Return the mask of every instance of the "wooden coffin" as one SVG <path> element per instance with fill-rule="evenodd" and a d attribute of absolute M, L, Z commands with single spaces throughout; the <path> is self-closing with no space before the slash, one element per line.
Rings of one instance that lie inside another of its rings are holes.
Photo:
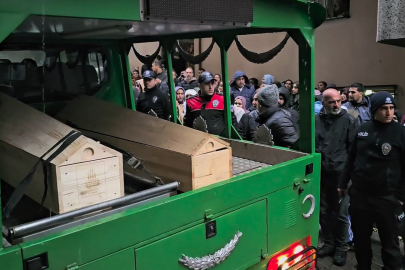
<path fill-rule="evenodd" d="M 66 107 L 55 116 L 61 122 L 70 124 L 91 138 L 112 144 L 116 147 L 130 152 L 143 161 L 147 170 L 161 178 L 164 183 L 176 181 L 180 182 L 179 190 L 186 191 L 197 189 L 232 177 L 232 151 L 228 143 L 214 136 L 145 114 L 94 98 L 82 95 L 69 103 Z M 137 174 L 137 172 L 124 165 L 124 170 Z"/>
<path fill-rule="evenodd" d="M 55 213 L 63 213 L 109 200 L 124 196 L 124 192 L 122 154 L 84 136 L 82 134 L 52 160 L 49 165 L 50 176 L 48 180 L 49 186 L 44 206 Z M 0 93 L 0 177 L 12 186 L 16 187 L 39 159 L 60 140 L 72 131 L 72 128 L 43 113 L 8 96 Z M 44 175 L 41 162 L 40 163 L 25 194 L 40 204 L 44 191 Z M 42 159 L 45 160 L 61 146 L 58 146 Z"/>

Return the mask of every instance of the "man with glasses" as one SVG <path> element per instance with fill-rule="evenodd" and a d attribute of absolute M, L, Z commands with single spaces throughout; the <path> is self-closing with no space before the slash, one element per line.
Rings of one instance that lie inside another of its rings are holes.
<path fill-rule="evenodd" d="M 349 149 L 354 139 L 357 122 L 354 117 L 341 108 L 341 97 L 339 92 L 335 89 L 328 89 L 323 92 L 323 107 L 318 115 L 315 116 L 315 151 L 321 154 L 321 184 L 320 207 L 320 222 L 324 239 L 324 245 L 318 249 L 317 255 L 321 258 L 328 256 L 334 256 L 333 263 L 338 266 L 343 266 L 346 262 L 347 252 L 349 248 L 349 226 L 348 213 L 349 197 L 345 196 L 341 201 L 337 192 L 338 182 L 343 170 L 345 162 L 347 158 Z"/>
<path fill-rule="evenodd" d="M 195 121 L 201 116 L 201 120 L 205 122 L 206 130 L 211 134 L 225 136 L 226 127 L 225 122 L 225 116 L 224 97 L 220 94 L 216 93 L 214 89 L 214 76 L 210 72 L 204 71 L 198 79 L 200 92 L 197 95 L 189 98 L 186 105 L 186 114 L 184 118 L 184 125 L 192 128 L 196 128 Z M 236 120 L 234 116 L 232 118 L 234 124 L 236 124 Z"/>
<path fill-rule="evenodd" d="M 346 109 L 348 112 L 354 115 L 358 115 L 357 118 L 359 124 L 362 124 L 370 120 L 371 120 L 370 107 L 370 102 L 369 98 L 365 95 L 365 90 L 364 86 L 360 83 L 355 83 L 350 86 L 349 91 L 349 101 L 343 104 L 342 108 Z"/>

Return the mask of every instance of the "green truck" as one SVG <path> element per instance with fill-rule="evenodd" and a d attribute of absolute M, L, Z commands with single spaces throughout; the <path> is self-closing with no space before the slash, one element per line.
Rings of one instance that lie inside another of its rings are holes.
<path fill-rule="evenodd" d="M 227 51 L 237 36 L 263 33 L 284 32 L 295 41 L 299 49 L 300 110 L 300 139 L 296 151 L 244 142 L 246 146 L 253 145 L 257 154 L 252 160 L 266 157 L 271 165 L 248 173 L 236 175 L 228 180 L 184 193 L 176 192 L 176 183 L 143 187 L 140 191 L 110 202 L 58 215 L 37 217 L 30 209 L 32 202 L 21 200 L 9 218 L 2 218 L 2 239 L 0 249 L 0 270 L 80 269 L 85 270 L 120 269 L 124 270 L 185 269 L 314 269 L 316 265 L 316 250 L 318 235 L 320 179 L 320 157 L 314 150 L 314 30 L 325 20 L 325 9 L 319 4 L 304 0 L 207 0 L 203 1 L 147 0 L 92 0 L 80 1 L 66 0 L 16 1 L 0 0 L 0 90 L 52 117 L 79 94 L 85 94 L 135 110 L 128 56 L 133 43 L 160 42 L 167 58 L 168 73 L 172 72 L 171 59 L 174 43 L 183 39 L 212 38 L 220 48 L 223 82 L 228 81 Z M 230 118 L 229 87 L 224 83 L 228 141 L 236 136 Z M 2 70 L 21 62 L 25 73 L 24 79 L 2 74 Z M 81 71 L 63 73 L 64 67 L 77 61 L 82 63 Z M 11 189 L 2 181 L 1 194 L 3 209 Z M 250 57 L 270 58 L 283 48 L 279 46 L 266 53 Z M 60 91 L 46 91 L 51 84 Z M 175 85 L 170 77 L 169 82 L 172 93 Z M 87 71 L 86 66 L 92 66 L 93 73 Z M 175 95 L 170 95 L 174 105 Z M 10 84 L 14 79 L 20 83 Z M 109 206 L 107 211 L 98 211 Z"/>

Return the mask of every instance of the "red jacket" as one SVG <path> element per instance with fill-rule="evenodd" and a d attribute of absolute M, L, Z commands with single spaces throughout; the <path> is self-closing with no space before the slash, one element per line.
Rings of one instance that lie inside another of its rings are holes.
<path fill-rule="evenodd" d="M 225 119 L 224 102 L 224 98 L 221 94 L 215 93 L 211 96 L 201 96 L 197 95 L 190 98 L 186 101 L 186 114 L 184 118 L 184 125 L 193 128 L 193 123 L 195 119 L 201 115 L 205 120 L 207 124 L 208 133 L 216 135 L 223 135 L 225 128 Z"/>

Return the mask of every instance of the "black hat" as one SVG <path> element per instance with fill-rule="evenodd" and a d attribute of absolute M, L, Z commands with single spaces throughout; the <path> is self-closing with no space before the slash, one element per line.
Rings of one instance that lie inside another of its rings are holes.
<path fill-rule="evenodd" d="M 209 72 L 206 71 L 202 73 L 199 77 L 198 82 L 201 83 L 208 83 L 214 80 L 215 80 L 214 76 Z"/>
<path fill-rule="evenodd" d="M 374 94 L 372 96 L 370 100 L 371 105 L 370 110 L 371 110 L 371 114 L 374 115 L 378 108 L 385 104 L 390 104 L 394 105 L 395 108 L 396 106 L 396 104 L 394 99 L 390 93 L 385 91 L 381 91 Z"/>
<path fill-rule="evenodd" d="M 337 86 L 333 83 L 329 84 L 328 83 L 326 87 L 325 90 L 330 89 L 337 89 Z"/>
<path fill-rule="evenodd" d="M 150 70 L 146 70 L 142 75 L 143 79 L 156 79 L 157 76 L 156 73 Z"/>

